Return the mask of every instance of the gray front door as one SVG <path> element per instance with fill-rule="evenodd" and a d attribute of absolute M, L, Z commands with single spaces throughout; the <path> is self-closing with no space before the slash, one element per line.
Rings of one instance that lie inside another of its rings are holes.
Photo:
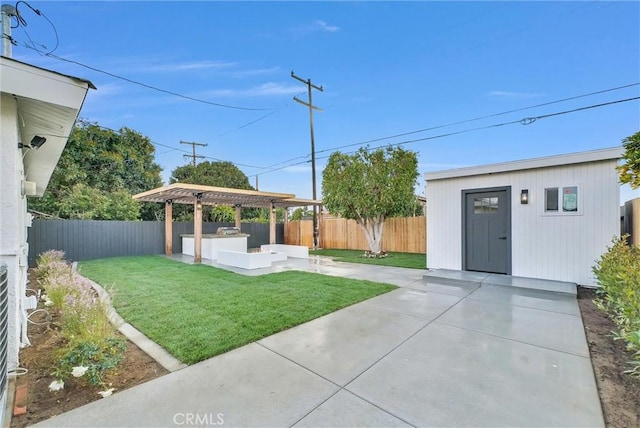
<path fill-rule="evenodd" d="M 467 190 L 463 191 L 463 261 L 465 270 L 507 274 L 511 274 L 511 267 L 510 188 L 486 189 Z"/>

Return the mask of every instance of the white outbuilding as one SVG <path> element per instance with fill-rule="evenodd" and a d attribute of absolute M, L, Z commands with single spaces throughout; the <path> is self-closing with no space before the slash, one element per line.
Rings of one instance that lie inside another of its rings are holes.
<path fill-rule="evenodd" d="M 597 286 L 592 268 L 614 237 L 620 235 L 620 188 L 616 167 L 623 152 L 622 146 L 592 151 L 426 173 L 427 219 L 427 268 L 485 272 L 523 277 L 572 282 L 580 285 Z"/>

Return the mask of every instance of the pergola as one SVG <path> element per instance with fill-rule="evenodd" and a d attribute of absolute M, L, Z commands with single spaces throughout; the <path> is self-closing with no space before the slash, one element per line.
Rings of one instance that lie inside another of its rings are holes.
<path fill-rule="evenodd" d="M 274 244 L 276 240 L 276 221 L 275 208 L 280 207 L 284 208 L 317 205 L 321 205 L 322 201 L 296 198 L 294 194 L 266 192 L 250 190 L 226 188 L 180 183 L 176 183 L 154 189 L 134 195 L 134 199 L 141 202 L 152 202 L 165 203 L 165 254 L 172 255 L 172 210 L 173 204 L 189 204 L 194 206 L 194 260 L 200 263 L 202 250 L 202 206 L 230 206 L 235 208 L 235 227 L 241 227 L 240 216 L 242 207 L 257 208 L 270 208 L 270 243 Z"/>

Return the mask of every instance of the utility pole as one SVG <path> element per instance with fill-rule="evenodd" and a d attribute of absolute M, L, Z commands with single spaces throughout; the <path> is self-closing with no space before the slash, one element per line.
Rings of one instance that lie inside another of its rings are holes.
<path fill-rule="evenodd" d="M 196 159 L 199 158 L 203 159 L 205 157 L 201 155 L 196 155 L 196 146 L 200 146 L 205 147 L 209 144 L 203 143 L 190 142 L 180 141 L 181 144 L 187 144 L 192 146 L 192 155 L 182 155 L 185 157 L 191 157 L 192 159 L 192 164 L 195 168 L 196 164 Z"/>
<path fill-rule="evenodd" d="M 297 102 L 306 106 L 309 108 L 310 125 L 311 147 L 312 177 L 312 197 L 315 202 L 316 198 L 316 179 L 315 156 L 314 130 L 313 123 L 313 110 L 323 111 L 321 109 L 313 105 L 312 100 L 312 88 L 323 92 L 323 87 L 312 84 L 311 79 L 305 80 L 295 75 L 293 71 L 291 73 L 291 77 L 307 85 L 308 93 L 308 103 L 301 100 L 294 96 L 293 99 Z M 318 237 L 319 233 L 318 229 L 317 206 L 313 204 L 313 243 L 314 249 L 318 249 Z"/>
<path fill-rule="evenodd" d="M 11 16 L 19 17 L 18 13 L 15 7 L 11 5 L 7 4 L 3 4 L 0 8 L 1 9 L 2 31 L 2 55 L 8 58 L 12 58 L 12 46 L 14 42 L 11 36 Z"/>

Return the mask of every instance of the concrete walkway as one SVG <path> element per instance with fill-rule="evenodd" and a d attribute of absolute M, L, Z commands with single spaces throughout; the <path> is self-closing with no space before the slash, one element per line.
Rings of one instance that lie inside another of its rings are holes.
<path fill-rule="evenodd" d="M 74 410 L 43 422 L 37 426 L 226 426 L 249 427 L 461 426 L 604 427 L 604 422 L 578 305 L 572 293 L 559 293 L 516 286 L 494 285 L 491 281 L 449 277 L 425 271 L 330 262 L 321 258 L 300 262 L 299 268 L 322 273 L 388 282 L 401 286 L 397 290 L 349 307 Z M 534 281 L 544 289 L 554 284 Z M 498 281 L 513 283 L 507 276 Z"/>

